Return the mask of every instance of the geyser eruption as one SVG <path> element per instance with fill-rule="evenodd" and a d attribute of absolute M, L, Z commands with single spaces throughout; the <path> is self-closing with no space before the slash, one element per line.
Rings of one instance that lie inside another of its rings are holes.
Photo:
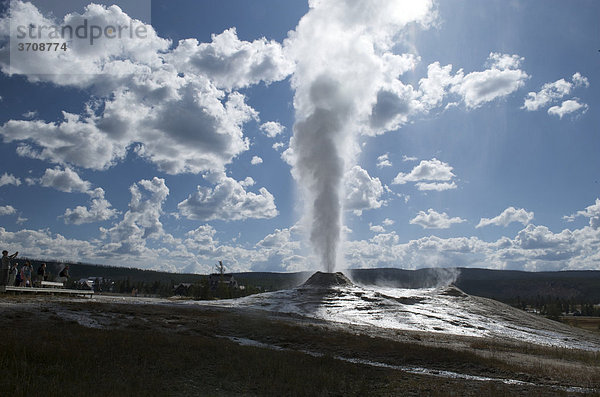
<path fill-rule="evenodd" d="M 305 193 L 309 198 L 309 211 L 312 221 L 310 235 L 310 240 L 315 252 L 328 272 L 332 272 L 335 268 L 337 249 L 339 243 L 342 222 L 341 195 L 344 167 L 344 145 L 340 144 L 345 135 L 345 121 L 349 116 L 350 108 L 342 96 L 340 84 L 322 75 L 310 86 L 310 100 L 315 106 L 313 112 L 305 119 L 296 123 L 294 130 L 293 150 L 296 154 L 296 169 L 300 180 L 305 189 Z"/>
<path fill-rule="evenodd" d="M 352 167 L 359 150 L 355 140 L 358 134 L 374 135 L 385 130 L 382 126 L 397 126 L 393 118 L 409 106 L 405 103 L 397 109 L 389 109 L 389 101 L 378 105 L 378 98 L 386 99 L 391 95 L 399 96 L 404 87 L 397 79 L 400 74 L 414 67 L 414 56 L 394 54 L 391 50 L 399 42 L 395 39 L 402 28 L 411 22 L 426 22 L 431 18 L 432 0 L 309 0 L 310 10 L 300 21 L 295 31 L 291 32 L 285 44 L 286 50 L 296 61 L 296 69 L 292 78 L 292 86 L 295 90 L 294 103 L 296 120 L 287 155 L 294 177 L 302 188 L 305 200 L 305 214 L 310 226 L 310 242 L 323 267 L 329 272 L 334 272 L 342 235 L 343 181 L 345 172 Z M 382 91 L 388 95 L 379 95 Z"/>

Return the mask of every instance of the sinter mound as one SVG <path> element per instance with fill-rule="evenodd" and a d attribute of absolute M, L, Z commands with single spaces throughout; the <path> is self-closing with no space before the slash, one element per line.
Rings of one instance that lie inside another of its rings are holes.
<path fill-rule="evenodd" d="M 302 286 L 321 287 L 326 288 L 336 286 L 352 286 L 353 284 L 343 273 L 339 272 L 334 273 L 330 273 L 322 272 L 318 271 L 311 276 Z"/>

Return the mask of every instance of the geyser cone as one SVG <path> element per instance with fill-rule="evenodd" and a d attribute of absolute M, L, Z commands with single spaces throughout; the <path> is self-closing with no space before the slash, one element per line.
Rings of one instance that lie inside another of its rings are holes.
<path fill-rule="evenodd" d="M 314 287 L 327 288 L 337 286 L 351 286 L 355 285 L 341 272 L 331 273 L 316 271 L 302 286 L 309 287 Z"/>

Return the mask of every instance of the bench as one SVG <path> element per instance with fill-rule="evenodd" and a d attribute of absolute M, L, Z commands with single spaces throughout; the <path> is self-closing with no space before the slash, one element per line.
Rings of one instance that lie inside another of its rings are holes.
<path fill-rule="evenodd" d="M 77 295 L 87 297 L 92 297 L 95 291 L 89 290 L 81 290 L 69 289 L 63 288 L 63 283 L 59 283 L 49 282 L 53 284 L 58 284 L 61 286 L 59 288 L 55 287 L 47 288 L 49 287 L 24 287 L 4 286 L 0 286 L 0 292 L 29 293 L 36 293 L 58 294 Z"/>
<path fill-rule="evenodd" d="M 60 282 L 42 281 L 40 283 L 42 287 L 55 288 L 64 288 L 64 283 Z"/>

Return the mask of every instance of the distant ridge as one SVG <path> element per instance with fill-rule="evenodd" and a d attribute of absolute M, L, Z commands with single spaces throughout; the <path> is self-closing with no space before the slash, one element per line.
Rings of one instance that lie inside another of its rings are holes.
<path fill-rule="evenodd" d="M 541 272 L 532 272 L 512 270 L 501 270 L 474 268 L 427 268 L 412 270 L 393 268 L 379 268 L 375 269 L 351 269 L 343 271 L 357 284 L 370 285 L 380 285 L 404 288 L 418 288 L 444 286 L 452 283 L 467 294 L 490 298 L 505 302 L 511 302 L 518 298 L 537 299 L 537 297 L 583 301 L 595 304 L 600 303 L 600 271 L 596 270 Z M 200 282 L 205 276 L 200 274 L 182 273 L 173 273 L 124 267 L 44 260 L 37 260 L 28 258 L 18 258 L 17 262 L 21 264 L 27 259 L 31 261 L 36 271 L 41 262 L 47 263 L 49 270 L 55 277 L 65 264 L 70 264 L 71 278 L 75 280 L 91 277 L 101 277 L 114 280 L 123 280 L 128 279 L 132 282 L 170 282 L 174 284 Z M 270 272 L 254 272 L 232 273 L 240 284 L 248 283 L 255 286 L 259 286 L 269 291 L 293 288 L 302 285 L 313 273 L 305 271 L 292 273 Z"/>

